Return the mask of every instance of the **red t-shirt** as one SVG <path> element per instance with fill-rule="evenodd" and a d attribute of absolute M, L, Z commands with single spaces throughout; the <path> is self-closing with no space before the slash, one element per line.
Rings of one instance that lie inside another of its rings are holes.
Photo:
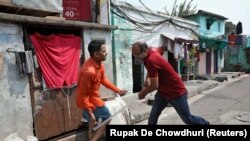
<path fill-rule="evenodd" d="M 150 50 L 149 49 L 148 54 L 144 62 L 144 64 L 148 72 L 148 76 L 151 77 L 156 77 L 158 76 L 159 81 L 158 85 L 159 84 L 157 91 L 159 92 L 168 99 L 174 99 L 179 97 L 187 93 L 187 90 L 183 82 L 179 76 L 165 58 L 164 58 L 156 51 Z"/>

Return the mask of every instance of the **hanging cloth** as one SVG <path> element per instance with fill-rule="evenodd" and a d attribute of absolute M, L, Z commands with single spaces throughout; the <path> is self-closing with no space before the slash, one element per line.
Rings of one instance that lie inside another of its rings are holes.
<path fill-rule="evenodd" d="M 229 47 L 236 47 L 236 35 L 232 33 L 233 34 L 228 35 L 228 41 Z"/>
<path fill-rule="evenodd" d="M 242 35 L 236 35 L 236 45 L 242 45 Z"/>
<path fill-rule="evenodd" d="M 242 32 L 242 23 L 240 22 L 238 22 L 236 28 L 236 34 L 241 34 Z"/>
<path fill-rule="evenodd" d="M 189 55 L 187 47 L 187 44 L 184 44 L 184 61 L 187 62 L 189 61 Z"/>
<path fill-rule="evenodd" d="M 197 46 L 196 48 L 195 51 L 196 49 L 195 57 L 197 58 L 197 62 L 201 61 L 200 60 L 200 52 Z"/>
<path fill-rule="evenodd" d="M 20 77 L 24 77 L 26 72 L 26 61 L 25 52 L 15 52 L 15 56 L 17 68 L 18 68 Z"/>
<path fill-rule="evenodd" d="M 184 58 L 184 49 L 182 45 L 182 43 L 179 43 L 175 42 L 174 47 L 174 58 L 177 59 Z"/>
<path fill-rule="evenodd" d="M 66 34 L 53 34 L 48 36 L 44 36 L 38 33 L 33 34 L 35 35 L 30 35 L 30 38 L 35 48 L 35 52 L 38 60 L 39 65 L 42 71 L 42 73 L 48 88 L 62 88 L 66 83 L 67 87 L 69 87 L 77 83 L 78 78 L 80 47 L 81 41 L 80 37 L 71 34 L 64 35 Z"/>
<path fill-rule="evenodd" d="M 248 36 L 247 39 L 246 47 L 249 48 L 250 48 L 250 36 Z"/>
<path fill-rule="evenodd" d="M 25 51 L 25 55 L 26 65 L 26 73 L 30 74 L 30 73 L 34 72 L 34 63 L 32 51 Z"/>

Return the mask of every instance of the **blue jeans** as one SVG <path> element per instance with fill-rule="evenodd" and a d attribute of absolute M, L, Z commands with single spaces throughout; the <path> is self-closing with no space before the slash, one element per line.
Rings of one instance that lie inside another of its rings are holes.
<path fill-rule="evenodd" d="M 97 121 L 100 117 L 102 120 L 103 121 L 109 118 L 111 115 L 107 107 L 105 105 L 101 107 L 97 107 L 95 108 L 97 109 L 93 110 L 93 115 L 94 113 L 96 119 Z M 90 121 L 90 119 L 88 111 L 84 110 L 83 109 L 83 114 L 84 118 L 88 121 Z"/>
<path fill-rule="evenodd" d="M 162 111 L 164 110 L 168 103 L 170 103 L 175 109 L 178 114 L 185 124 L 200 125 L 207 125 L 210 123 L 201 117 L 192 115 L 190 112 L 188 103 L 187 98 L 187 94 L 184 95 L 176 99 L 168 100 L 158 92 L 155 95 L 155 100 L 154 100 L 150 115 L 148 120 L 148 124 L 151 125 L 156 125 L 159 117 Z"/>

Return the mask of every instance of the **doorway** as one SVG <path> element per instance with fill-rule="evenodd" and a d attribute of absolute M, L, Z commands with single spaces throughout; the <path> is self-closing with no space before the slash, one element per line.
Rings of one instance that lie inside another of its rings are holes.
<path fill-rule="evenodd" d="M 40 67 L 39 67 L 30 75 L 29 79 L 32 109 L 33 118 L 34 134 L 39 140 L 45 140 L 52 139 L 59 136 L 74 132 L 78 130 L 83 128 L 81 121 L 82 115 L 82 109 L 77 108 L 75 100 L 76 98 L 76 85 L 69 88 L 51 89 L 45 90 L 44 87 L 45 84 L 42 77 L 42 73 Z M 26 25 L 24 28 L 24 36 L 25 50 L 35 50 L 28 36 L 37 33 L 44 35 L 59 34 L 73 34 L 82 37 L 81 29 L 73 28 L 62 28 L 50 26 L 50 27 L 30 25 Z M 80 64 L 84 62 L 84 58 L 83 53 L 79 59 Z M 83 47 L 82 52 L 84 52 Z"/>
<path fill-rule="evenodd" d="M 135 64 L 135 59 L 132 54 L 132 66 L 133 82 L 133 93 L 135 93 L 139 92 L 142 88 L 144 81 L 144 65 L 142 64 Z"/>

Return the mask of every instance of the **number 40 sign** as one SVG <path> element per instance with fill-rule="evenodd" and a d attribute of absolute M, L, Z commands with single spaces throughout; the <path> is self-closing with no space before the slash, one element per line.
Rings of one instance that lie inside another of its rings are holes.
<path fill-rule="evenodd" d="M 92 19 L 92 13 L 91 9 L 92 0 L 63 0 L 63 17 L 66 19 L 72 20 L 76 20 L 91 21 Z"/>

